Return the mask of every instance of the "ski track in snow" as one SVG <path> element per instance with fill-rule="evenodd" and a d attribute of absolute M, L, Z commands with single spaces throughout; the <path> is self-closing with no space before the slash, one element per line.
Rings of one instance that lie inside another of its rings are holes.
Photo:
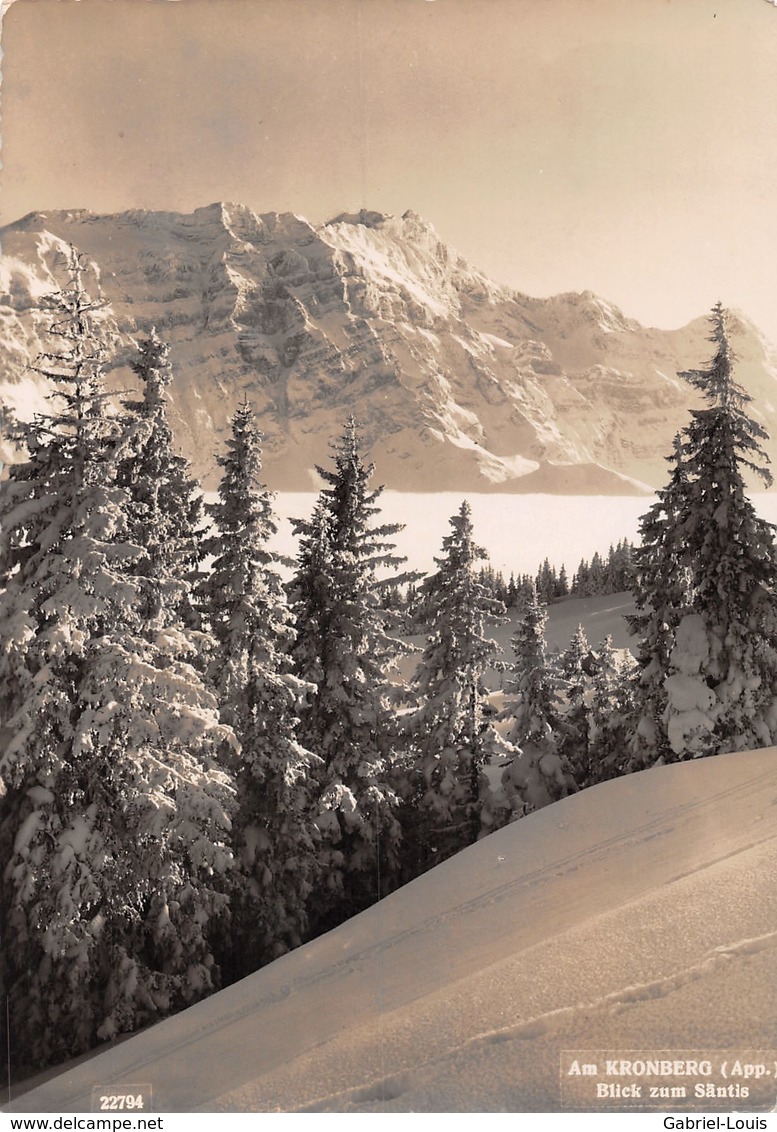
<path fill-rule="evenodd" d="M 552 939 L 544 940 L 427 997 L 407 1010 L 395 1011 L 309 1050 L 300 1060 L 216 1100 L 220 1110 L 367 1111 L 555 1111 L 558 1107 L 558 1064 L 561 1049 L 717 1048 L 754 1037 L 762 1049 L 774 1044 L 777 991 L 773 977 L 777 933 L 772 927 L 777 909 L 770 889 L 777 876 L 777 847 L 772 844 L 745 849 L 676 882 L 652 890 L 631 903 L 579 922 Z M 743 907 L 744 917 L 718 914 L 735 907 L 745 888 L 764 897 Z M 510 1012 L 518 1021 L 495 1027 L 482 1024 Z M 359 1084 L 323 1090 L 314 1086 L 349 1080 Z M 748 1012 L 747 996 L 760 995 L 757 1009 Z M 759 962 L 768 981 L 762 988 L 754 964 Z M 732 1016 L 741 1031 L 732 1038 L 729 1027 Z M 738 926 L 751 932 L 727 938 Z M 533 1002 L 549 1008 L 531 1011 Z"/>
<path fill-rule="evenodd" d="M 710 885 L 716 870 L 732 875 L 774 842 L 777 796 L 777 750 L 725 756 L 641 772 L 568 798 L 490 836 L 390 896 L 359 917 L 196 1006 L 67 1068 L 12 1104 L 18 1111 L 88 1111 L 93 1082 L 152 1080 L 159 1111 L 293 1111 L 394 1103 L 424 1088 L 429 1074 L 442 1073 L 452 1058 L 483 1056 L 498 1049 L 529 1048 L 568 1029 L 676 995 L 733 962 L 767 953 L 777 946 L 777 933 L 751 921 L 746 939 L 726 908 L 712 936 L 700 937 L 688 953 L 647 952 L 640 934 L 647 901 L 660 908 L 667 892 Z M 541 964 L 548 952 L 565 956 L 571 938 L 582 938 L 593 953 L 613 932 L 601 933 L 608 916 L 616 927 L 627 919 L 637 934 L 625 951 L 654 957 L 671 970 L 643 970 L 631 954 L 581 983 L 577 974 L 561 996 L 547 987 L 538 992 L 531 982 L 514 987 L 517 964 Z M 483 1014 L 468 1031 L 460 1013 L 478 985 L 487 999 L 506 970 L 514 1022 L 500 1025 L 501 1010 Z M 397 1047 L 381 1045 L 387 1034 L 397 1035 Z"/>
<path fill-rule="evenodd" d="M 459 1044 L 451 1045 L 443 1055 L 417 1065 L 414 1069 L 392 1074 L 385 1078 L 323 1097 L 294 1111 L 307 1112 L 348 1111 L 361 1104 L 375 1102 L 384 1103 L 398 1099 L 428 1074 L 430 1067 L 443 1065 L 452 1055 L 502 1043 L 531 1041 L 539 1037 L 560 1031 L 582 1018 L 589 1022 L 594 1016 L 625 1010 L 639 1003 L 662 998 L 687 985 L 702 979 L 716 968 L 725 965 L 738 955 L 751 955 L 777 948 L 777 930 L 758 937 L 743 939 L 732 944 L 719 946 L 696 963 L 662 978 L 623 987 L 596 1000 L 550 1011 L 514 1025 L 476 1035 Z"/>

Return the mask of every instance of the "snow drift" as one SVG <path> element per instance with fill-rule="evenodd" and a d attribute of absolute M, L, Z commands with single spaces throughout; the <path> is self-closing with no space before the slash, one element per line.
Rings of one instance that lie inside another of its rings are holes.
<path fill-rule="evenodd" d="M 562 1089 L 561 1058 L 563 1051 L 683 1051 L 770 1051 L 777 1043 L 777 749 L 768 749 L 657 768 L 604 784 L 550 806 L 479 842 L 347 923 L 217 995 L 20 1093 L 11 1108 L 21 1111 L 87 1111 L 93 1085 L 149 1082 L 157 1111 L 556 1111 L 571 1100 L 574 1108 L 602 1108 L 605 1102 Z M 677 1111 L 771 1108 L 777 1083 L 771 1076 L 756 1099 L 657 1101 Z M 651 1103 L 616 1099 L 609 1107 L 649 1108 Z"/>

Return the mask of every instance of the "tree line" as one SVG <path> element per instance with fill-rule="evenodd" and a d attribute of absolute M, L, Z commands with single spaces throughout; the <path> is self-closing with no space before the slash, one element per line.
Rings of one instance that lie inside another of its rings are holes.
<path fill-rule="evenodd" d="M 422 581 L 406 573 L 392 541 L 400 528 L 380 522 L 380 497 L 353 418 L 335 444 L 312 515 L 295 520 L 300 546 L 288 584 L 268 543 L 276 528 L 272 493 L 262 480 L 261 435 L 248 400 L 232 417 L 216 502 L 206 506 L 187 462 L 174 450 L 166 396 L 172 376 L 168 348 L 153 331 L 139 343 L 133 367 L 139 392 L 110 398 L 104 388 L 98 305 L 84 288 L 82 263 L 73 252 L 66 284 L 47 298 L 53 344 L 36 367 L 51 383 L 50 409 L 16 430 L 27 457 L 11 467 L 0 495 L 0 907 L 3 941 L 0 969 L 10 1039 L 5 1058 L 17 1076 L 65 1059 L 178 1010 L 332 927 L 491 831 L 542 805 L 619 773 L 669 760 L 770 742 L 777 722 L 774 693 L 774 548 L 771 529 L 754 516 L 738 477 L 741 463 L 760 468 L 759 433 L 744 412 L 745 396 L 731 377 L 723 310 L 713 313 L 716 361 L 690 376 L 708 398 L 677 445 L 671 482 L 642 522 L 642 545 L 613 550 L 633 565 L 639 644 L 636 663 L 605 642 L 591 650 L 581 628 L 558 659 L 548 658 L 544 629 L 547 613 L 535 578 L 526 585 L 507 663 L 486 628 L 506 607 L 489 579 L 466 501 L 452 518 L 432 575 Z M 424 608 L 425 644 L 414 656 L 393 593 L 413 585 Z M 499 663 L 505 671 L 503 697 L 493 697 L 485 677 Z"/>
<path fill-rule="evenodd" d="M 634 583 L 634 573 L 632 561 L 634 546 L 628 539 L 620 539 L 616 545 L 611 545 L 605 556 L 596 551 L 591 559 L 582 558 L 571 580 L 564 564 L 557 570 L 546 557 L 534 574 L 512 572 L 507 580 L 502 572 L 497 570 L 489 563 L 480 566 L 478 572 L 479 581 L 493 598 L 507 609 L 519 609 L 528 597 L 533 587 L 544 604 L 551 604 L 569 597 L 581 597 L 612 594 L 631 590 Z M 411 581 L 404 588 L 393 582 L 387 590 L 386 600 L 393 608 L 406 610 L 412 620 L 422 624 L 425 619 L 426 611 L 417 585 Z"/>

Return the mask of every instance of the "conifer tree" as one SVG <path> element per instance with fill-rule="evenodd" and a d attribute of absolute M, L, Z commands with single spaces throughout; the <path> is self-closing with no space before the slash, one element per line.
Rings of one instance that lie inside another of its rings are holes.
<path fill-rule="evenodd" d="M 300 740 L 323 759 L 318 824 L 324 836 L 325 885 L 317 890 L 312 916 L 315 929 L 323 930 L 365 908 L 396 884 L 400 834 L 397 813 L 398 739 L 388 675 L 402 648 L 386 629 L 390 616 L 383 607 L 379 568 L 396 569 L 404 560 L 393 554 L 391 538 L 401 527 L 397 525 L 375 525 L 382 488 L 370 489 L 373 466 L 364 462 L 356 422 L 351 417 L 334 452 L 334 470 L 317 468 L 327 485 L 321 492 L 311 519 L 295 521 L 300 540 L 297 570 L 290 588 L 297 637 L 292 650 L 295 674 L 316 686 L 301 717 Z"/>
<path fill-rule="evenodd" d="M 571 588 L 571 592 L 580 596 L 588 596 L 591 591 L 589 587 L 590 565 L 586 559 L 581 559 L 576 572 L 574 576 Z"/>
<path fill-rule="evenodd" d="M 600 594 L 606 591 L 605 580 L 605 566 L 599 551 L 594 553 L 589 566 L 587 582 L 587 592 L 592 595 Z"/>
<path fill-rule="evenodd" d="M 569 595 L 569 581 L 565 565 L 562 563 L 558 576 L 556 595 L 558 597 L 563 597 Z"/>
<path fill-rule="evenodd" d="M 549 560 L 546 556 L 537 573 L 535 583 L 537 592 L 540 600 L 546 604 L 551 603 L 557 595 L 558 579 L 555 570 L 550 564 Z"/>
<path fill-rule="evenodd" d="M 692 600 L 691 576 L 685 556 L 683 526 L 688 509 L 688 478 L 682 455 L 682 437 L 675 437 L 674 451 L 669 460 L 673 468 L 667 486 L 659 492 L 657 501 L 640 520 L 640 542 L 633 553 L 634 569 L 633 591 L 637 614 L 627 617 L 632 633 L 638 641 L 636 656 L 637 666 L 633 687 L 633 729 L 627 768 L 640 769 L 657 761 L 672 760 L 666 730 L 667 695 L 665 683 L 677 628 L 683 616 L 690 611 Z"/>
<path fill-rule="evenodd" d="M 623 772 L 627 759 L 628 738 L 631 724 L 631 682 L 633 659 L 627 652 L 623 661 L 615 652 L 610 635 L 597 648 L 591 682 L 591 694 L 589 714 L 588 759 L 584 773 L 576 773 L 576 780 L 580 788 L 614 777 Z"/>
<path fill-rule="evenodd" d="M 770 744 L 777 732 L 777 709 L 772 678 L 777 665 L 777 566 L 772 525 L 759 518 L 746 494 L 745 472 L 752 473 L 768 486 L 772 482 L 762 444 L 767 434 L 746 412 L 751 399 L 735 379 L 725 311 L 718 303 L 710 319 L 715 355 L 707 367 L 681 374 L 704 395 L 704 407 L 694 410 L 682 435 L 679 458 L 670 488 L 671 510 L 662 496 L 663 510 L 646 515 L 651 542 L 636 553 L 639 594 L 642 603 L 641 686 L 650 678 L 660 687 L 656 729 L 639 724 L 649 752 L 667 758 L 685 758 Z M 676 550 L 678 566 L 670 573 L 668 562 Z"/>
<path fill-rule="evenodd" d="M 627 538 L 619 541 L 616 547 L 611 549 L 608 559 L 607 576 L 608 592 L 618 592 L 631 589 L 633 584 L 632 555 L 632 548 Z"/>
<path fill-rule="evenodd" d="M 554 728 L 558 721 L 557 680 L 548 661 L 545 628 L 547 621 L 546 607 L 540 602 L 536 586 L 532 585 L 512 640 L 514 659 L 511 692 L 517 697 L 511 709 L 514 722 L 509 737 L 519 745 L 532 736 L 543 733 L 546 725 Z"/>
<path fill-rule="evenodd" d="M 586 668 L 591 651 L 583 626 L 579 625 L 568 646 L 558 659 L 557 668 L 566 704 L 558 725 L 560 748 L 572 767 L 577 782 L 581 784 L 589 777 L 589 706 L 587 694 L 590 690 L 590 681 Z"/>
<path fill-rule="evenodd" d="M 683 453 L 687 477 L 687 507 L 681 527 L 693 596 L 693 611 L 680 622 L 669 663 L 667 735 L 674 755 L 682 757 L 769 745 L 777 731 L 777 700 L 773 686 L 777 660 L 777 565 L 773 526 L 758 517 L 746 493 L 744 474 L 749 471 L 768 487 L 772 480 L 762 442 L 768 435 L 746 412 L 752 399 L 735 379 L 725 311 L 718 303 L 711 314 L 711 341 L 717 349 L 709 366 L 681 374 L 704 396 L 705 407 L 691 411 L 691 420 L 684 432 Z M 698 695 L 695 704 L 688 703 L 693 685 Z M 715 700 L 706 706 L 703 698 L 712 691 Z"/>
<path fill-rule="evenodd" d="M 144 577 L 133 572 L 144 551 L 128 540 L 128 494 L 116 481 L 129 438 L 123 421 L 106 413 L 97 307 L 84 288 L 82 263 L 72 252 L 67 283 L 46 302 L 53 315 L 52 349 L 42 357 L 38 370 L 52 383 L 51 412 L 37 416 L 26 429 L 27 460 L 13 466 L 0 491 L 0 810 L 0 906 L 2 979 L 9 1006 L 9 1030 L 17 1071 L 49 1065 L 192 1002 L 219 984 L 206 932 L 226 907 L 214 881 L 231 866 L 227 842 L 234 789 L 216 759 L 231 733 L 218 722 L 214 700 L 191 665 L 192 647 L 182 629 L 161 615 L 149 626 Z"/>
<path fill-rule="evenodd" d="M 215 527 L 203 550 L 214 558 L 212 569 L 200 589 L 206 619 L 217 641 L 210 674 L 218 694 L 222 720 L 233 728 L 242 746 L 236 765 L 238 808 L 232 827 L 237 868 L 231 884 L 230 975 L 239 978 L 302 942 L 308 932 L 307 905 L 318 876 L 316 853 L 320 839 L 314 819 L 315 773 L 321 760 L 298 743 L 299 708 L 309 687 L 292 674 L 289 653 L 294 634 L 276 557 L 267 546 L 277 529 L 272 495 L 261 479 L 261 440 L 251 406 L 245 401 L 234 414 L 226 454 L 217 458 L 223 470 L 218 501 L 207 508 Z"/>
<path fill-rule="evenodd" d="M 126 457 L 120 464 L 117 482 L 129 492 L 128 535 L 145 552 L 135 567 L 136 574 L 145 574 L 153 581 L 148 587 L 150 617 L 154 617 L 164 604 L 170 615 L 183 618 L 191 627 L 196 624 L 191 592 L 196 585 L 198 567 L 203 555 L 204 507 L 201 489 L 192 475 L 188 461 L 175 451 L 172 431 L 167 417 L 168 391 L 173 376 L 168 347 L 152 328 L 149 337 L 138 342 L 138 354 L 131 367 L 141 383 L 142 400 L 129 399 L 125 405 L 129 413 L 130 442 L 125 445 Z"/>
<path fill-rule="evenodd" d="M 521 750 L 503 774 L 503 784 L 515 808 L 527 812 L 541 807 L 576 790 L 572 769 L 560 748 L 561 736 L 558 696 L 559 682 L 548 659 L 545 632 L 547 614 L 538 597 L 536 587 L 532 586 L 511 642 L 514 654 L 512 682 L 506 691 L 514 698 L 504 713 L 514 720 L 506 738 Z"/>
<path fill-rule="evenodd" d="M 310 520 L 294 520 L 295 530 L 299 537 L 296 572 L 289 588 L 289 598 L 293 614 L 294 639 L 291 648 L 293 669 L 297 676 L 315 686 L 316 693 L 310 696 L 303 712 L 301 731 L 314 745 L 324 733 L 326 726 L 326 699 L 317 692 L 324 680 L 324 672 L 329 650 L 328 631 L 332 619 L 333 585 L 332 519 L 325 496 L 321 493 L 317 500 Z"/>
<path fill-rule="evenodd" d="M 450 521 L 451 531 L 443 540 L 443 555 L 435 560 L 439 571 L 425 584 L 430 594 L 430 636 L 412 683 L 420 705 L 409 721 L 415 755 L 416 787 L 409 837 L 416 871 L 426 869 L 472 843 L 507 819 L 507 807 L 493 794 L 483 770 L 492 757 L 509 751 L 483 713 L 487 695 L 483 674 L 500 649 L 484 632 L 484 619 L 503 611 L 503 606 L 491 597 L 476 566 L 486 552 L 474 542 L 470 505 L 465 501 Z"/>
<path fill-rule="evenodd" d="M 515 575 L 511 572 L 510 580 L 508 584 L 508 602 L 509 608 L 516 608 L 519 603 L 521 596 L 523 584 L 523 580 L 520 576 L 516 581 Z"/>
<path fill-rule="evenodd" d="M 581 623 L 579 624 L 567 647 L 558 658 L 558 669 L 561 676 L 566 680 L 576 685 L 583 685 L 584 665 L 591 651 L 584 628 Z"/>

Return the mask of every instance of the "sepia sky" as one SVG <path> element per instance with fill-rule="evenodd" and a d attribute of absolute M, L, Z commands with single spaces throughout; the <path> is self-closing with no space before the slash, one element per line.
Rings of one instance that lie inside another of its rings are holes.
<path fill-rule="evenodd" d="M 14 0 L 3 23 L 2 223 L 36 209 L 82 207 L 104 212 L 136 207 L 187 211 L 219 199 L 243 202 L 259 211 L 292 210 L 315 222 L 361 207 L 396 213 L 412 208 L 432 222 L 442 237 L 488 274 L 535 296 L 588 287 L 642 321 L 670 328 L 706 311 L 717 299 L 746 311 L 777 343 L 777 4 L 767 0 Z"/>

